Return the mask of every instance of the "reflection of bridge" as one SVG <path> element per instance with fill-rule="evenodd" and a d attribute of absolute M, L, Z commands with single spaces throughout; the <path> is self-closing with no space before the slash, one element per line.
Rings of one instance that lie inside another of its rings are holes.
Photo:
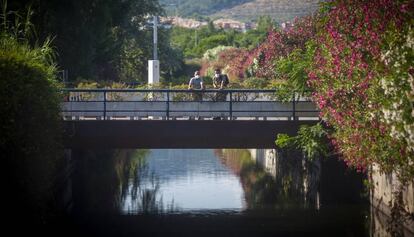
<path fill-rule="evenodd" d="M 103 89 L 64 89 L 65 100 L 62 104 L 62 111 L 66 132 L 66 146 L 75 147 L 150 148 L 206 148 L 273 147 L 275 138 L 277 133 L 295 134 L 300 124 L 314 124 L 318 118 L 318 112 L 314 104 L 309 99 L 292 96 L 291 101 L 280 101 L 273 90 L 205 90 L 201 92 L 202 100 L 192 91 L 184 90 L 167 90 Z M 212 120 L 213 117 L 219 117 L 223 120 Z"/>

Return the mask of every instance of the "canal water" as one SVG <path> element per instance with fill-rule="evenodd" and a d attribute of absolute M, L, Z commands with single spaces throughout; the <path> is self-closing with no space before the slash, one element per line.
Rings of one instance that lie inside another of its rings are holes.
<path fill-rule="evenodd" d="M 289 171 L 283 177 L 270 175 L 257 165 L 247 150 L 177 149 L 157 149 L 153 150 L 117 150 L 95 151 L 90 150 L 72 151 L 73 164 L 72 187 L 73 204 L 71 209 L 74 225 L 72 229 L 76 235 L 101 236 L 370 236 L 370 222 L 369 207 L 364 192 L 361 175 L 345 169 L 344 165 L 334 159 L 321 161 L 318 170 L 305 179 L 314 179 L 316 184 L 304 191 L 300 183 L 305 181 L 292 176 L 306 177 Z M 314 194 L 311 198 L 308 193 Z"/>

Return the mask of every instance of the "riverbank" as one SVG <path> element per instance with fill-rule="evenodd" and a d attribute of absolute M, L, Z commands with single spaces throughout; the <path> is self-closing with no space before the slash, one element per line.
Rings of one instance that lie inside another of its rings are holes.
<path fill-rule="evenodd" d="M 320 194 L 321 192 L 320 176 L 332 174 L 332 172 L 322 172 L 323 168 L 334 168 L 325 164 L 328 160 L 322 161 L 318 159 L 309 163 L 307 159 L 299 154 L 291 153 L 290 155 L 274 149 L 248 149 L 252 159 L 269 174 L 276 179 L 285 179 L 290 174 L 294 173 L 296 178 L 293 185 L 301 194 L 304 199 L 315 200 L 314 207 L 319 207 L 324 199 Z M 370 191 L 369 200 L 371 207 L 370 215 L 371 219 L 370 225 L 373 236 L 392 236 L 389 232 L 392 214 L 392 203 L 396 202 L 397 194 L 397 190 L 400 184 L 394 174 L 381 174 L 377 167 L 373 167 L 372 172 L 369 176 L 373 185 Z M 412 216 L 414 212 L 414 186 L 413 182 L 405 186 L 402 193 L 402 208 L 405 213 Z M 403 223 L 402 232 L 404 236 L 414 236 L 414 222 L 407 217 Z M 285 169 L 288 164 L 290 164 L 290 172 Z M 333 183 L 336 178 L 330 177 Z M 302 177 L 299 171 L 304 171 Z M 342 171 L 338 170 L 339 174 Z"/>
<path fill-rule="evenodd" d="M 398 190 L 401 184 L 397 178 L 395 173 L 391 174 L 386 174 L 379 172 L 378 166 L 373 166 L 371 175 L 370 175 L 372 187 L 371 191 L 370 200 L 373 207 L 372 215 L 377 215 L 379 220 L 375 225 L 382 226 L 386 225 L 390 218 L 394 216 L 401 219 L 392 222 L 398 229 L 398 225 L 402 225 L 404 226 L 403 230 L 404 236 L 414 236 L 414 181 L 404 186 L 400 198 L 398 194 Z M 395 205 L 399 206 L 399 210 L 402 213 L 396 213 L 397 209 L 391 208 Z"/>

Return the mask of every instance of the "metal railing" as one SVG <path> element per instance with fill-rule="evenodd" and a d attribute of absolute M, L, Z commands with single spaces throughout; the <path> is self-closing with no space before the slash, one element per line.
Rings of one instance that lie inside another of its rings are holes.
<path fill-rule="evenodd" d="M 79 119 L 82 117 L 89 117 L 106 120 L 115 118 L 124 117 L 131 119 L 138 119 L 152 117 L 156 117 L 164 119 L 173 119 L 183 117 L 224 117 L 229 119 L 242 118 L 257 118 L 262 117 L 263 119 L 272 118 L 295 120 L 300 118 L 305 119 L 312 119 L 317 118 L 319 112 L 313 102 L 308 98 L 303 98 L 295 94 L 290 101 L 283 101 L 278 98 L 276 90 L 231 89 L 221 90 L 208 89 L 204 90 L 162 89 L 62 89 L 61 92 L 64 96 L 64 100 L 62 103 L 62 114 L 64 118 L 75 119 Z"/>

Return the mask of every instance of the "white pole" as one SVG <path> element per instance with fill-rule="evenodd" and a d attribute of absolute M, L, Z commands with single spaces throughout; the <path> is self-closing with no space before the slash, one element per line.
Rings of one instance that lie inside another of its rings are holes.
<path fill-rule="evenodd" d="M 148 83 L 149 85 L 154 84 L 158 84 L 160 80 L 160 69 L 158 57 L 158 36 L 157 31 L 158 21 L 158 17 L 154 15 L 153 20 L 153 60 L 149 60 L 148 63 Z"/>
<path fill-rule="evenodd" d="M 153 51 L 153 60 L 158 60 L 158 54 L 157 50 L 158 38 L 157 28 L 158 24 L 158 18 L 159 17 L 155 16 L 153 18 L 153 42 L 154 46 Z"/>

